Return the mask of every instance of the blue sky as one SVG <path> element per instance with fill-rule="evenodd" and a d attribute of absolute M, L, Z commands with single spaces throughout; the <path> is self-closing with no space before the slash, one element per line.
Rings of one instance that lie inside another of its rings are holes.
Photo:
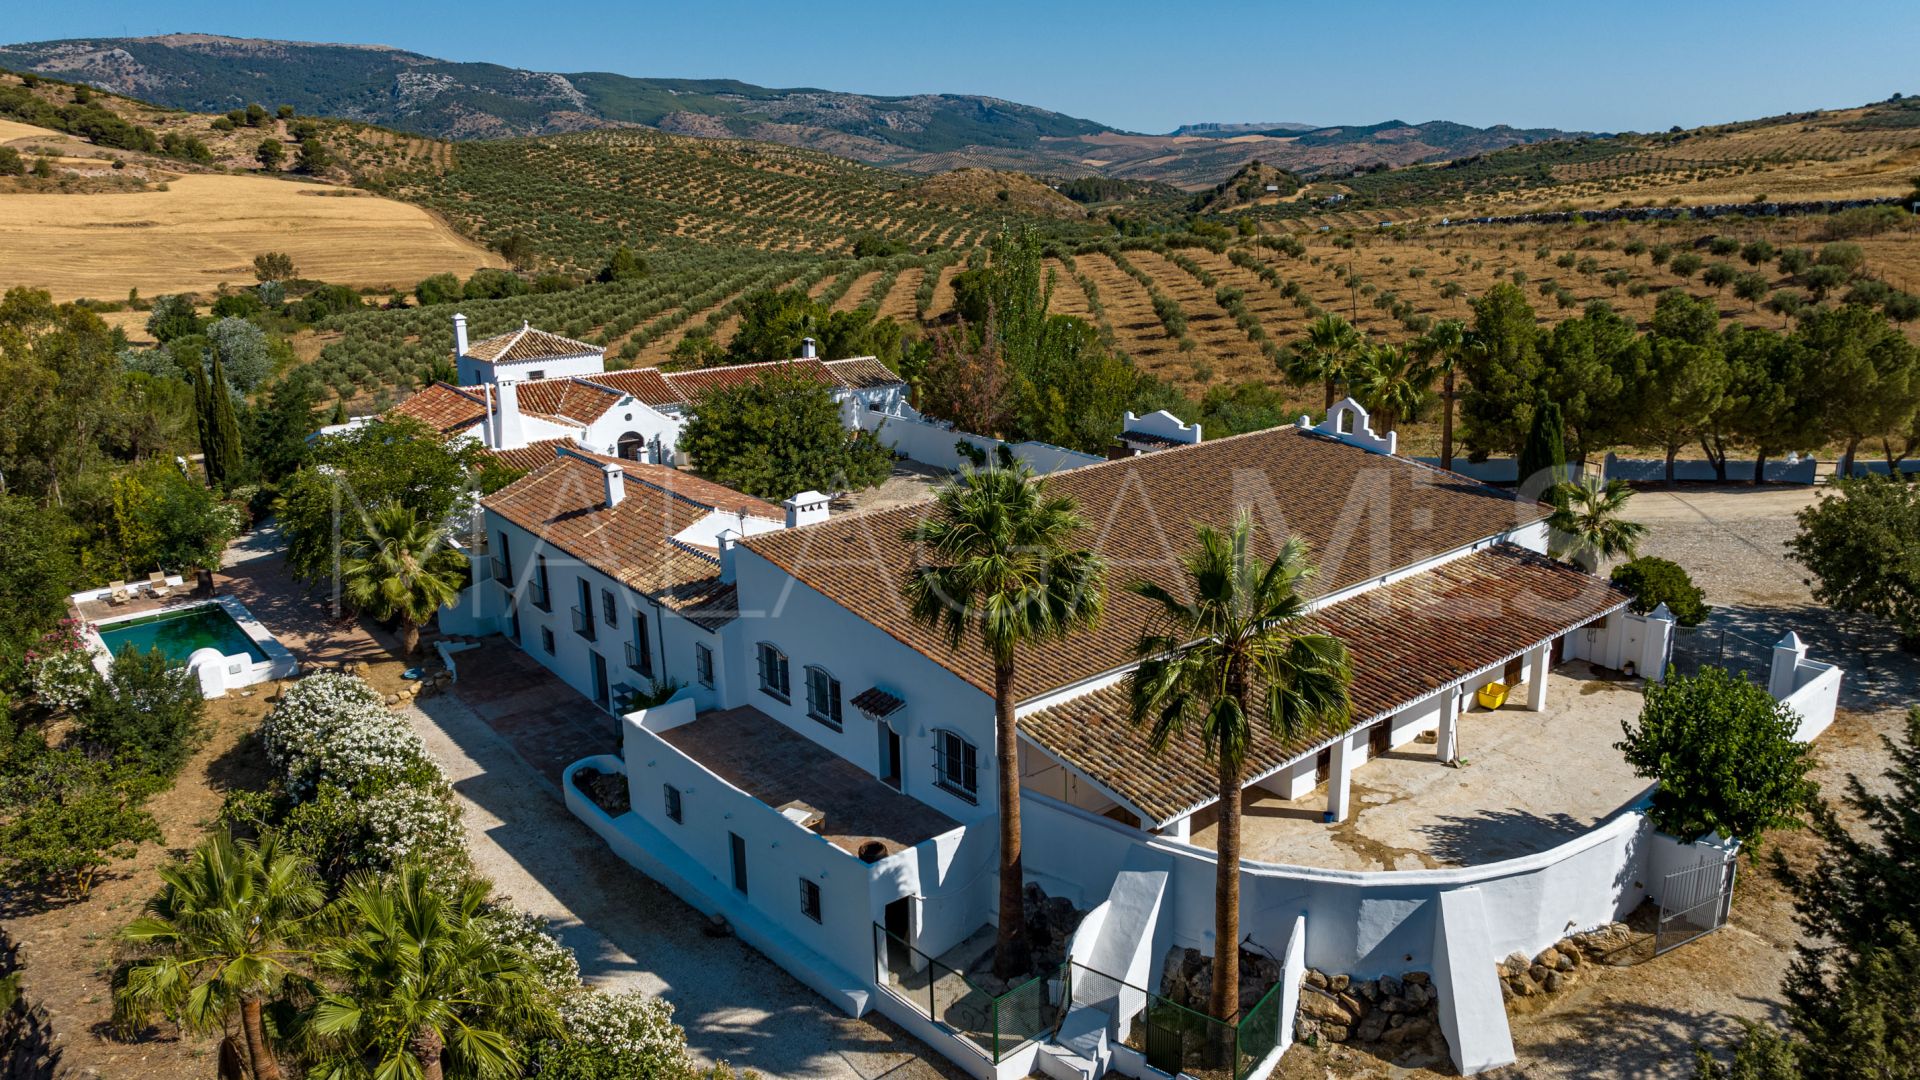
<path fill-rule="evenodd" d="M 559 71 L 607 70 L 636 75 L 734 78 L 771 86 L 807 85 L 885 95 L 937 91 L 991 94 L 1143 132 L 1195 121 L 1418 122 L 1435 119 L 1593 130 L 1646 130 L 1853 104 L 1920 90 L 1920 4 L 1887 2 L 1788 4 L 1777 0 L 1590 4 L 1479 2 L 1261 4 L 946 0 L 881 4 L 825 0 L 804 4 L 713 0 L 600 4 L 545 0 L 233 4 L 196 1 L 14 3 L 0 29 L 12 41 L 184 31 L 392 45 L 440 57 Z"/>

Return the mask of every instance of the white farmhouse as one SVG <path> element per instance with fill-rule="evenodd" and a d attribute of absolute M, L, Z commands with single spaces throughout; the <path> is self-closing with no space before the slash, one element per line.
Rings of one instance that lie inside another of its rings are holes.
<path fill-rule="evenodd" d="M 603 348 L 524 325 L 520 329 L 468 344 L 465 315 L 454 315 L 454 357 L 461 385 L 435 383 L 387 411 L 389 416 L 410 417 L 449 437 L 474 437 L 522 469 L 544 461 L 556 446 L 567 445 L 628 460 L 662 464 L 678 463 L 678 438 L 691 414 L 692 403 L 706 390 L 744 383 L 777 373 L 810 380 L 826 388 L 843 411 L 842 422 L 850 431 L 860 427 L 863 414 L 907 415 L 906 382 L 873 356 L 821 361 L 811 338 L 805 341 L 800 358 L 672 372 L 651 368 L 606 372 Z"/>

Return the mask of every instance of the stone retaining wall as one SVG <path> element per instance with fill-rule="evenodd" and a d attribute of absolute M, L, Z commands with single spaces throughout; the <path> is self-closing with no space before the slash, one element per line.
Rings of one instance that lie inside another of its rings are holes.
<path fill-rule="evenodd" d="M 1531 958 L 1515 952 L 1499 964 L 1499 973 L 1503 997 L 1510 1005 L 1517 1000 L 1555 994 L 1572 987 L 1597 966 L 1622 966 L 1629 962 L 1632 933 L 1625 923 L 1615 922 L 1601 928 L 1568 937 Z"/>
<path fill-rule="evenodd" d="M 1450 1054 L 1439 1024 L 1439 995 L 1428 972 L 1415 971 L 1373 979 L 1354 979 L 1310 969 L 1305 974 L 1294 1031 L 1296 1041 L 1311 1043 L 1318 1040 L 1361 1045 L 1393 1060 L 1446 1060 Z"/>

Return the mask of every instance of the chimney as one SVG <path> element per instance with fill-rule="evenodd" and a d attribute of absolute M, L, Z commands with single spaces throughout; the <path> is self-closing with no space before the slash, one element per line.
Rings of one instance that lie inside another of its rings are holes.
<path fill-rule="evenodd" d="M 467 353 L 468 349 L 467 320 L 464 314 L 457 313 L 452 316 L 454 335 L 454 343 L 456 358 L 464 357 Z"/>
<path fill-rule="evenodd" d="M 737 547 L 742 535 L 732 529 L 725 529 L 718 533 L 715 538 L 721 567 L 720 580 L 726 583 L 735 582 Z"/>
<path fill-rule="evenodd" d="M 492 449 L 503 450 L 522 448 L 527 444 L 522 417 L 517 402 L 517 384 L 512 382 L 499 382 L 496 389 L 498 403 L 494 429 L 495 444 Z"/>
<path fill-rule="evenodd" d="M 608 462 L 602 466 L 604 482 L 605 507 L 610 509 L 618 505 L 624 498 L 624 473 L 622 467 Z"/>
<path fill-rule="evenodd" d="M 806 337 L 802 339 L 801 350 L 801 359 L 815 359 L 818 355 L 817 341 L 811 337 Z"/>
<path fill-rule="evenodd" d="M 815 490 L 806 490 L 791 497 L 781 503 L 785 510 L 785 527 L 793 528 L 825 521 L 829 515 L 829 497 Z"/>

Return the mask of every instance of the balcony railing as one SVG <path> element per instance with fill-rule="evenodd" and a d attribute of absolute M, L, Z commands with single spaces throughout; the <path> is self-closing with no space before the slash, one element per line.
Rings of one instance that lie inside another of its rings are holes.
<path fill-rule="evenodd" d="M 490 557 L 491 570 L 492 578 L 504 588 L 511 590 L 514 584 L 512 578 L 511 568 L 502 557 L 496 555 Z"/>
<path fill-rule="evenodd" d="M 625 645 L 626 664 L 631 669 L 644 675 L 651 677 L 651 655 L 649 651 L 641 648 L 634 641 L 627 641 Z"/>
<path fill-rule="evenodd" d="M 551 612 L 551 600 L 548 587 L 537 579 L 530 583 L 529 596 L 529 602 L 536 608 L 544 612 Z"/>
<path fill-rule="evenodd" d="M 596 627 L 592 612 L 576 606 L 571 609 L 572 624 L 574 631 L 587 640 L 594 640 L 596 636 Z"/>

